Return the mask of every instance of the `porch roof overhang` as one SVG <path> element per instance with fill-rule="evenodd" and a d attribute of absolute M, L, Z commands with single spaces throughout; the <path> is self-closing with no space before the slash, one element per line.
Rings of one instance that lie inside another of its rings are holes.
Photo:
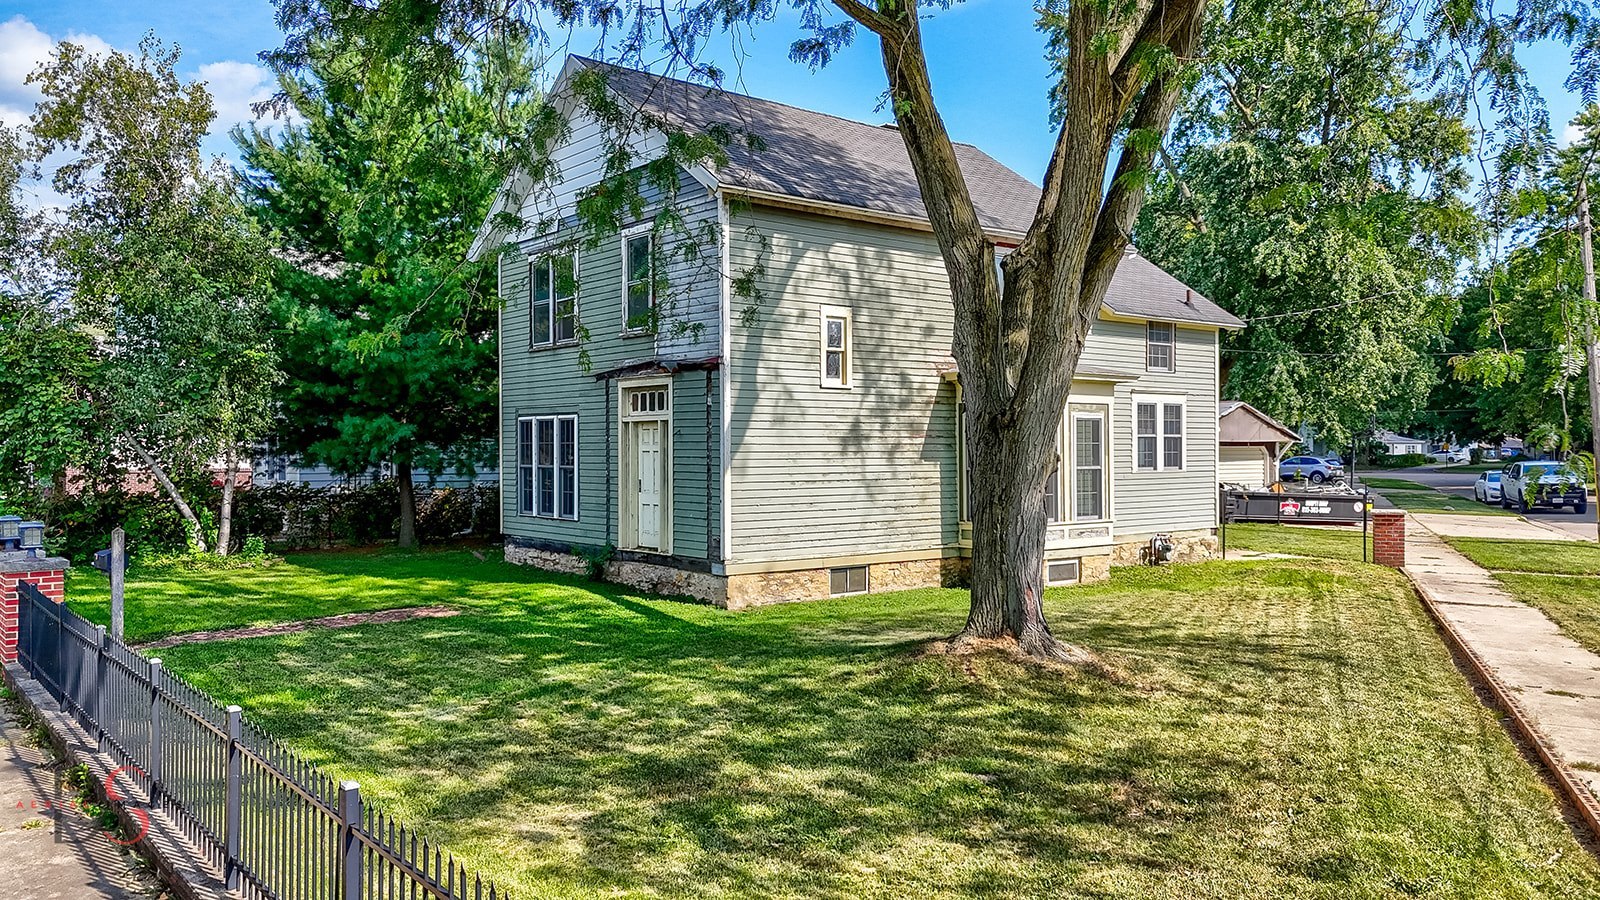
<path fill-rule="evenodd" d="M 609 380 L 626 377 L 669 374 L 685 371 L 706 371 L 719 369 L 722 365 L 719 355 L 698 359 L 664 358 L 660 357 L 631 362 L 608 370 L 597 373 L 593 376 L 596 380 Z"/>

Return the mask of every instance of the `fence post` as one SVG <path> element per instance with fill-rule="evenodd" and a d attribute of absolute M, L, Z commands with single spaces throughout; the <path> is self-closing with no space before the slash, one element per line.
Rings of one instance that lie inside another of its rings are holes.
<path fill-rule="evenodd" d="M 103 747 L 102 738 L 105 732 L 102 720 L 105 704 L 102 694 L 106 680 L 105 652 L 106 646 L 106 630 L 103 626 L 95 625 L 95 656 L 89 671 L 88 682 L 84 687 L 85 702 L 82 704 L 87 715 L 92 719 L 93 729 L 97 751 Z"/>
<path fill-rule="evenodd" d="M 226 710 L 226 724 L 228 736 L 224 830 L 224 862 L 226 887 L 231 891 L 237 891 L 241 886 L 242 879 L 239 869 L 239 857 L 241 849 L 242 802 L 242 709 L 236 705 L 229 705 Z"/>
<path fill-rule="evenodd" d="M 362 813 L 358 782 L 342 781 L 339 787 L 340 838 L 342 879 L 342 891 L 338 900 L 359 900 L 362 886 L 362 846 L 357 834 Z"/>
<path fill-rule="evenodd" d="M 150 797 L 152 805 L 156 802 L 162 788 L 163 778 L 163 739 L 161 719 L 161 694 L 159 686 L 159 679 L 163 665 L 161 659 L 153 658 L 149 660 L 148 676 L 150 684 L 150 705 L 149 750 L 147 762 L 147 774 L 151 782 Z"/>

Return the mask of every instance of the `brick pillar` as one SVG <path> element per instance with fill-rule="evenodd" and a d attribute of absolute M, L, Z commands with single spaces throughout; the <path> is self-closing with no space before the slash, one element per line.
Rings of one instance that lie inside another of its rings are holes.
<path fill-rule="evenodd" d="M 1395 568 L 1402 568 L 1406 565 L 1405 530 L 1405 513 L 1397 510 L 1377 510 L 1372 513 L 1373 533 L 1373 558 L 1375 563 Z"/>
<path fill-rule="evenodd" d="M 70 564 L 67 559 L 55 557 L 33 557 L 21 552 L 0 552 L 0 663 L 9 664 L 17 661 L 18 621 L 18 582 L 27 582 L 35 585 L 46 596 L 58 603 L 64 602 L 64 575 Z"/>

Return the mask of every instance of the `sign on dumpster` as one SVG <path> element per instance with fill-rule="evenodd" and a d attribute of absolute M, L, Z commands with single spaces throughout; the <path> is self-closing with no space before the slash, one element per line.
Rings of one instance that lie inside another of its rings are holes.
<path fill-rule="evenodd" d="M 1260 522 L 1296 521 L 1306 524 L 1360 524 L 1363 520 L 1367 500 L 1365 495 L 1337 493 L 1282 493 L 1267 491 L 1230 490 L 1226 492 L 1223 514 L 1227 521 Z"/>

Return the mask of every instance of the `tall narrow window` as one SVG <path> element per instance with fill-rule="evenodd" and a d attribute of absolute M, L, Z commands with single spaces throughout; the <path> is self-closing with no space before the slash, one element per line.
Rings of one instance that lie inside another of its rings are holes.
<path fill-rule="evenodd" d="M 652 314 L 655 304 L 655 292 L 653 262 L 653 238 L 651 233 L 644 232 L 624 238 L 625 302 L 625 329 L 631 331 L 645 331 L 650 329 Z"/>
<path fill-rule="evenodd" d="M 1135 404 L 1136 468 L 1153 470 L 1159 468 L 1158 425 L 1157 418 L 1158 404 L 1141 402 Z"/>
<path fill-rule="evenodd" d="M 852 385 L 853 363 L 851 349 L 853 340 L 851 310 L 842 307 L 824 306 L 820 310 L 820 351 L 819 370 L 821 386 L 832 388 L 848 388 Z"/>
<path fill-rule="evenodd" d="M 1177 403 L 1165 403 L 1163 407 L 1163 458 L 1162 467 L 1166 469 L 1180 469 L 1184 467 L 1183 449 L 1184 445 L 1183 434 L 1184 405 Z"/>
<path fill-rule="evenodd" d="M 576 255 L 562 254 L 540 259 L 532 264 L 530 283 L 530 344 L 535 347 L 572 342 L 576 339 Z"/>
<path fill-rule="evenodd" d="M 1053 523 L 1063 521 L 1061 510 L 1059 493 L 1060 473 L 1059 462 L 1050 472 L 1045 485 L 1044 501 L 1046 518 L 1046 522 Z"/>
<path fill-rule="evenodd" d="M 1173 323 L 1149 322 L 1147 326 L 1147 370 L 1159 372 L 1171 372 L 1175 370 L 1176 327 Z"/>
<path fill-rule="evenodd" d="M 531 515 L 535 513 L 533 440 L 534 420 L 530 418 L 519 418 L 517 422 L 517 482 L 518 512 L 523 515 Z"/>
<path fill-rule="evenodd" d="M 568 415 L 522 418 L 518 420 L 517 464 L 518 510 L 520 514 L 574 520 L 578 517 L 577 449 L 577 417 Z"/>
<path fill-rule="evenodd" d="M 1074 445 L 1073 468 L 1074 518 L 1078 520 L 1097 520 L 1105 517 L 1105 480 L 1104 417 L 1098 414 L 1090 415 L 1077 415 L 1073 416 Z"/>

